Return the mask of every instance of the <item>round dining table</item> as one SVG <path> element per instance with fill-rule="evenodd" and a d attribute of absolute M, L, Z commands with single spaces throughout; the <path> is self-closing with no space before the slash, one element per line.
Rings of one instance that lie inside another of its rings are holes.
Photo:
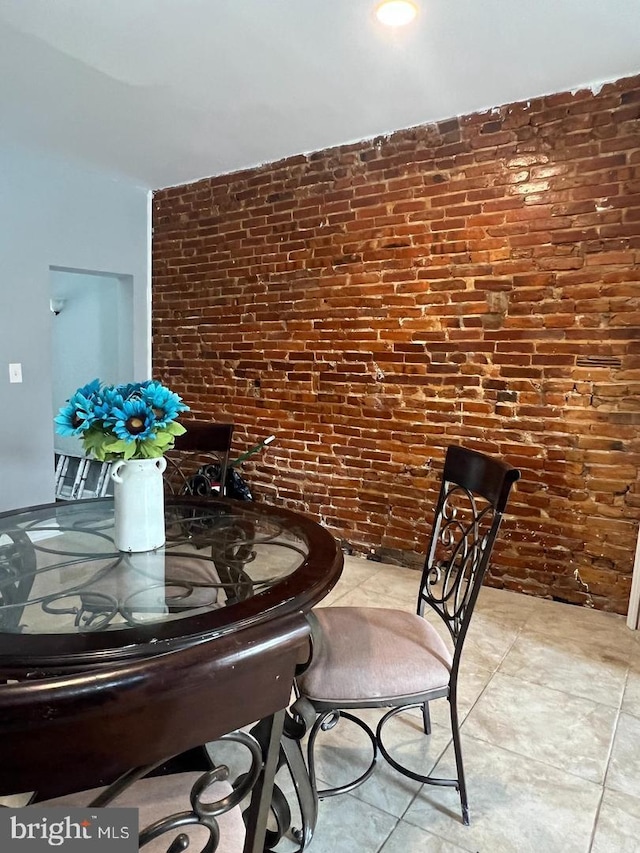
<path fill-rule="evenodd" d="M 0 741 L 0 795 L 33 790 L 41 800 L 89 787 L 114 784 L 132 768 L 168 766 L 222 736 L 260 721 L 262 766 L 245 815 L 248 851 L 265 850 L 275 772 L 282 763 L 282 733 L 296 671 L 308 660 L 310 652 L 308 613 L 330 591 L 340 576 L 343 562 L 340 548 L 328 531 L 302 514 L 257 503 L 175 496 L 165 499 L 166 544 L 152 552 L 129 553 L 116 550 L 113 537 L 114 507 L 112 498 L 62 502 L 0 513 L 0 722 L 5 737 Z"/>

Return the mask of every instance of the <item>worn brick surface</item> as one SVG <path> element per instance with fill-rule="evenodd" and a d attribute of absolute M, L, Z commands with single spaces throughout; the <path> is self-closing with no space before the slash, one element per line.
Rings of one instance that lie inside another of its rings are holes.
<path fill-rule="evenodd" d="M 640 507 L 640 77 L 604 86 L 600 92 L 562 93 L 287 160 L 255 169 L 158 191 L 154 197 L 153 308 L 154 373 L 182 394 L 197 415 L 235 421 L 237 451 L 274 431 L 278 441 L 244 468 L 257 497 L 310 514 L 356 551 L 414 564 L 424 549 L 444 449 L 452 442 L 503 455 L 522 470 L 488 583 L 624 613 L 627 605 Z"/>

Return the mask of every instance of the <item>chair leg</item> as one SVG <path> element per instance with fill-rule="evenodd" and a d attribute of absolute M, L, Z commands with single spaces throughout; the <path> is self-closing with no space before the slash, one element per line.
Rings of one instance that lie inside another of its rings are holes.
<path fill-rule="evenodd" d="M 469 825 L 470 819 L 462 754 L 460 732 L 459 728 L 457 704 L 455 692 L 452 692 L 449 698 L 451 724 L 454 750 L 458 782 L 457 786 L 461 801 L 462 819 L 464 825 Z"/>
<path fill-rule="evenodd" d="M 425 735 L 431 735 L 431 727 L 430 714 L 429 703 L 425 702 L 422 706 L 423 726 L 424 731 Z"/>
<path fill-rule="evenodd" d="M 392 708 L 379 720 L 376 732 L 376 738 L 378 749 L 387 762 L 400 773 L 408 777 L 424 784 L 447 787 L 454 787 L 459 793 L 461 802 L 463 823 L 469 826 L 469 813 L 463 764 L 455 690 L 452 686 L 449 696 L 451 724 L 457 773 L 455 778 L 443 778 L 419 773 L 403 765 L 392 756 L 386 748 L 382 738 L 382 732 L 386 723 L 395 716 L 411 708 L 424 709 L 424 705 L 420 702 L 413 705 L 402 705 Z"/>

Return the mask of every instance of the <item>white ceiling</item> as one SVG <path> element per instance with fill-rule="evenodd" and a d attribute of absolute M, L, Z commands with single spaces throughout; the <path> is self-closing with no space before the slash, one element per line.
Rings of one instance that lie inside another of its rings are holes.
<path fill-rule="evenodd" d="M 376 0 L 0 0 L 0 142 L 46 148 L 155 189 L 382 134 L 397 129 L 460 115 L 548 93 L 592 86 L 640 72 L 640 0 L 421 0 L 418 21 L 403 30 L 385 30 L 372 16 Z"/>

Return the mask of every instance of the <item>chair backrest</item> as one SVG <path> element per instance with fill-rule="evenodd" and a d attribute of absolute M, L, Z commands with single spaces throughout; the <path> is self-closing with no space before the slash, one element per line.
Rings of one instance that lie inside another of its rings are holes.
<path fill-rule="evenodd" d="M 422 576 L 418 602 L 418 613 L 423 614 L 427 605 L 436 611 L 447 625 L 455 645 L 454 664 L 456 668 L 475 602 L 478 596 L 511 489 L 520 476 L 520 472 L 503 461 L 460 446 L 450 446 L 447 450 L 429 546 Z"/>
<path fill-rule="evenodd" d="M 172 494 L 187 494 L 224 496 L 230 455 L 234 424 L 212 423 L 200 421 L 183 421 L 186 431 L 183 435 L 176 437 L 174 448 L 166 454 L 167 466 L 164 476 L 166 490 Z"/>

